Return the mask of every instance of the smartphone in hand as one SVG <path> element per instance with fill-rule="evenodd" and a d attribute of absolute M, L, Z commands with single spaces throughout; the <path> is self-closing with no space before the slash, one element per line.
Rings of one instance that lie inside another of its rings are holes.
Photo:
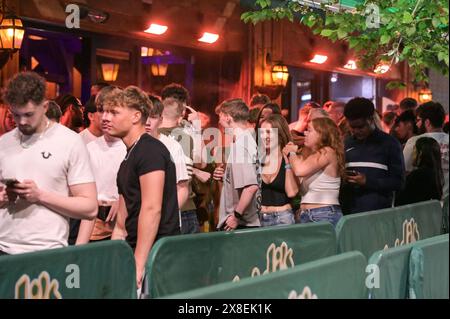
<path fill-rule="evenodd" d="M 354 170 L 346 170 L 346 175 L 349 176 L 357 176 L 358 174 L 358 172 Z"/>
<path fill-rule="evenodd" d="M 8 178 L 6 179 L 1 179 L 0 182 L 1 183 L 5 185 L 9 188 L 14 186 L 15 184 L 20 183 L 17 179 L 13 178 Z"/>

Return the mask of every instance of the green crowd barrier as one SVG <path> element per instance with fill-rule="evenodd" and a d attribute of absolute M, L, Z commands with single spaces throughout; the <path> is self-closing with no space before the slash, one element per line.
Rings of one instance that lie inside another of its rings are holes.
<path fill-rule="evenodd" d="M 366 259 L 360 252 L 350 252 L 306 263 L 287 270 L 280 271 L 255 278 L 246 278 L 238 282 L 224 283 L 168 296 L 164 298 L 177 299 L 297 299 L 329 299 L 333 298 L 350 299 L 367 299 L 367 289 L 365 285 L 365 269 L 367 264 Z"/>
<path fill-rule="evenodd" d="M 449 234 L 439 236 L 433 241 L 428 241 L 415 244 L 411 252 L 409 267 L 410 276 L 409 285 L 409 297 L 412 299 L 449 299 Z"/>
<path fill-rule="evenodd" d="M 129 245 L 122 241 L 107 241 L 99 243 L 95 243 L 79 246 L 73 246 L 30 253 L 4 256 L 0 257 L 0 299 L 89 299 L 94 298 L 105 299 L 112 298 L 117 299 L 136 298 L 136 280 L 134 256 Z"/>
<path fill-rule="evenodd" d="M 411 251 L 415 246 L 426 244 L 431 244 L 442 241 L 442 235 L 422 240 L 417 241 L 413 243 L 402 246 L 395 247 L 375 252 L 369 259 L 368 271 L 378 275 L 369 288 L 369 294 L 371 299 L 405 299 L 409 298 L 408 286 L 409 284 L 409 267 Z"/>
<path fill-rule="evenodd" d="M 423 239 L 439 235 L 441 234 L 442 214 L 441 206 L 439 201 L 434 200 L 424 202 L 380 210 L 344 216 L 338 223 L 336 228 L 338 248 L 338 252 L 345 252 L 355 250 L 362 252 L 368 259 L 375 252 L 382 249 L 400 246 Z"/>
<path fill-rule="evenodd" d="M 378 271 L 378 277 L 369 288 L 369 295 L 371 299 L 408 299 L 408 284 L 409 262 L 410 255 L 413 244 L 408 244 L 406 245 L 392 248 L 374 253 L 369 260 L 369 269 L 372 269 L 375 273 Z"/>
<path fill-rule="evenodd" d="M 443 214 L 443 223 L 442 221 L 443 227 L 443 234 L 448 233 L 449 233 L 449 195 L 448 195 L 444 198 L 443 203 L 443 208 L 442 206 Z"/>
<path fill-rule="evenodd" d="M 224 282 L 236 281 L 246 277 L 253 277 L 293 267 L 296 265 L 336 254 L 336 239 L 334 230 L 331 224 L 323 222 L 319 223 L 260 228 L 250 230 L 230 232 L 220 232 L 175 236 L 163 238 L 156 243 L 149 256 L 146 267 L 147 275 L 149 282 L 149 293 L 151 298 L 155 298 Z"/>

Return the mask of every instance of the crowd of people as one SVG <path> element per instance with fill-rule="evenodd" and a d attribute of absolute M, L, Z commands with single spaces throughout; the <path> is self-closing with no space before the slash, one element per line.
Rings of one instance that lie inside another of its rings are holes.
<path fill-rule="evenodd" d="M 218 129 L 210 128 L 211 114 L 200 113 L 189 105 L 189 92 L 178 83 L 166 86 L 158 96 L 134 86 L 123 88 L 102 83 L 92 85 L 91 98 L 83 105 L 74 95 L 66 94 L 47 101 L 45 80 L 35 73 L 23 72 L 13 77 L 5 88 L 0 109 L 0 255 L 16 254 L 112 239 L 126 240 L 135 253 L 137 286 L 145 290 L 144 270 L 148 255 L 155 241 L 165 236 L 197 233 L 210 230 L 222 231 L 326 221 L 335 226 L 343 215 L 380 209 L 432 199 L 441 200 L 448 195 L 449 135 L 444 131 L 446 114 L 442 105 L 434 101 L 420 105 L 412 98 L 403 99 L 396 111 L 379 115 L 371 99 L 356 97 L 347 102 L 329 101 L 322 106 L 310 101 L 299 110 L 297 121 L 289 124 L 282 109 L 265 95 L 257 94 L 247 103 L 238 97 L 224 101 L 215 108 L 219 121 Z"/>

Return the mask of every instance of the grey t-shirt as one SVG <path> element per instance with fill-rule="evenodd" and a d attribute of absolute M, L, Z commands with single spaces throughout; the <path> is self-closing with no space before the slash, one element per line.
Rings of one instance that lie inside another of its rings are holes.
<path fill-rule="evenodd" d="M 235 141 L 231 146 L 223 180 L 223 186 L 221 196 L 219 212 L 219 222 L 216 228 L 220 229 L 223 225 L 229 214 L 234 214 L 235 209 L 238 204 L 243 188 L 252 185 L 259 185 L 258 180 L 258 175 L 256 163 L 257 157 L 257 145 L 251 133 L 248 130 L 240 132 Z M 255 194 L 252 201 L 243 213 L 243 219 L 239 221 L 241 226 L 260 226 L 258 214 L 258 209 L 257 194 Z"/>

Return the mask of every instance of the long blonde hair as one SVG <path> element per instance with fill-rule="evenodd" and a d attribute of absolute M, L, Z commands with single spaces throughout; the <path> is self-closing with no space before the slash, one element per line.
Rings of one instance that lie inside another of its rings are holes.
<path fill-rule="evenodd" d="M 315 131 L 317 131 L 320 136 L 320 141 L 318 147 L 319 152 L 323 147 L 330 147 L 335 151 L 337 159 L 338 165 L 338 173 L 341 177 L 344 176 L 345 170 L 345 166 L 344 147 L 341 135 L 339 129 L 335 123 L 329 118 L 317 118 L 313 120 L 312 119 L 311 123 Z"/>

